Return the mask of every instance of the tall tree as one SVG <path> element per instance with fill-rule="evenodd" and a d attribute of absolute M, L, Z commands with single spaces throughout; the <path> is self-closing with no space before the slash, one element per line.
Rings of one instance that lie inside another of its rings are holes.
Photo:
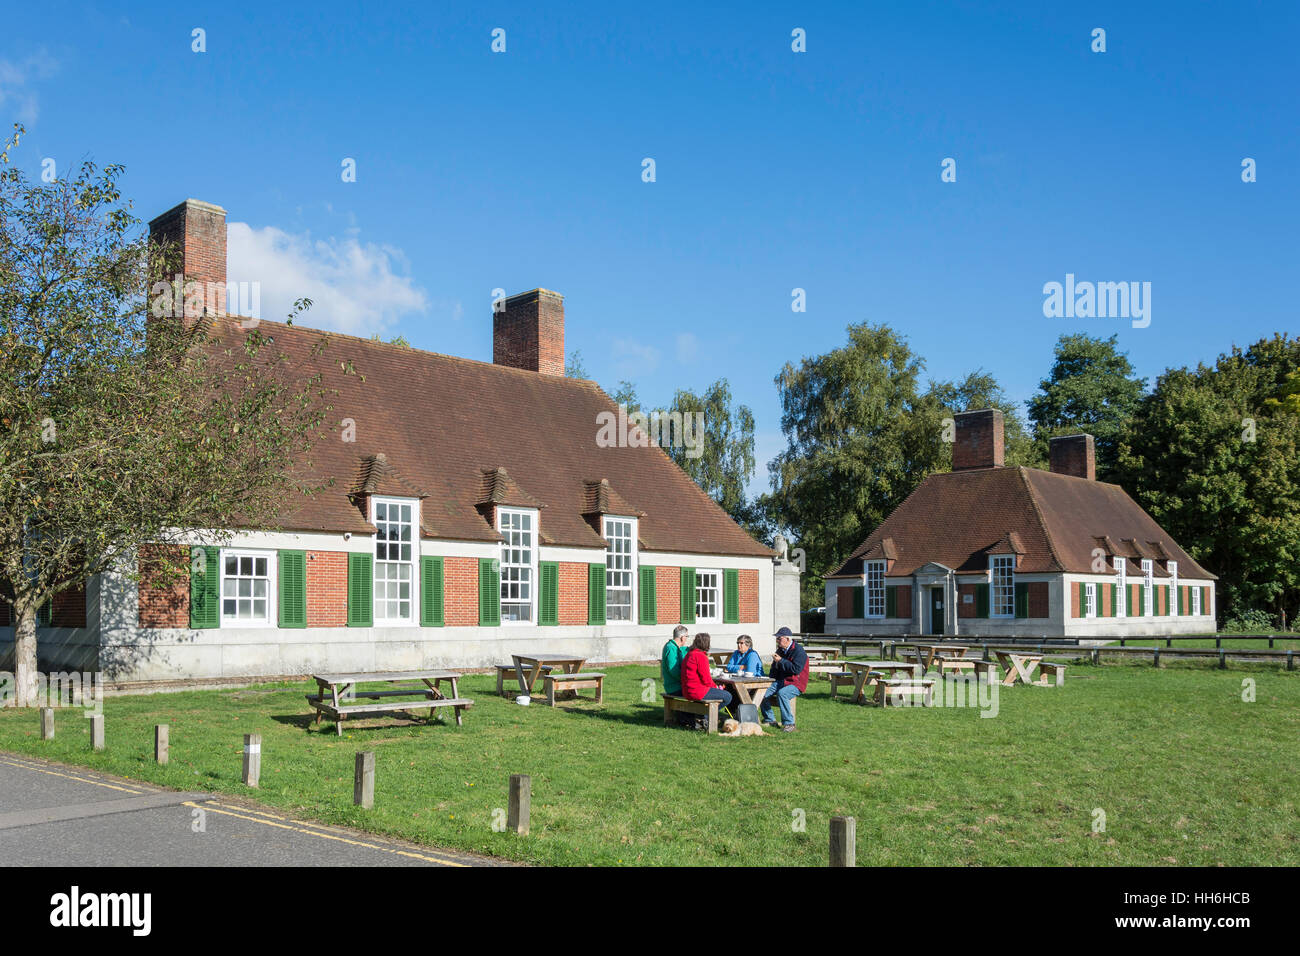
<path fill-rule="evenodd" d="M 30 706 L 37 698 L 37 617 L 39 609 L 64 589 L 79 587 L 92 575 L 131 566 L 141 544 L 176 541 L 185 528 L 273 527 L 281 502 L 296 489 L 310 492 L 298 469 L 321 430 L 325 397 L 316 379 L 296 379 L 270 340 L 256 329 L 234 332 L 237 344 L 220 350 L 207 339 L 208 322 L 147 315 L 151 276 L 174 274 L 175 251 L 155 248 L 142 236 L 116 184 L 123 168 L 84 163 L 71 178 L 36 185 L 7 160 L 21 129 L 4 149 L 0 183 L 0 600 L 8 603 L 15 628 L 17 705 Z"/>
<path fill-rule="evenodd" d="M 1116 335 L 1104 339 L 1080 333 L 1060 336 L 1055 347 L 1053 364 L 1047 378 L 1039 382 L 1039 392 L 1028 401 L 1028 416 L 1034 427 L 1034 437 L 1039 446 L 1038 456 L 1046 458 L 1050 437 L 1086 431 L 1094 436 L 1097 473 L 1101 480 L 1114 481 L 1118 443 L 1136 410 L 1146 388 L 1146 380 L 1135 376 L 1133 367 L 1125 354 L 1118 351 Z"/>
<path fill-rule="evenodd" d="M 755 470 L 754 418 L 751 410 L 743 404 L 734 405 L 727 379 L 718 379 L 700 395 L 688 390 L 677 390 L 669 412 L 679 415 L 684 425 L 691 420 L 703 421 L 703 434 L 690 431 L 698 443 L 695 449 L 676 443 L 667 449 L 670 456 L 700 487 L 734 518 L 743 522 L 751 520 L 745 489 Z"/>
<path fill-rule="evenodd" d="M 1290 388 L 1290 376 L 1300 364 L 1300 340 L 1277 335 L 1243 349 L 1235 347 L 1212 365 L 1171 370 L 1159 377 L 1152 393 L 1141 404 L 1119 449 L 1119 479 L 1191 556 L 1221 578 L 1217 592 L 1220 623 L 1233 614 L 1259 608 L 1294 621 L 1300 610 L 1300 412 L 1284 401 L 1269 402 Z"/>

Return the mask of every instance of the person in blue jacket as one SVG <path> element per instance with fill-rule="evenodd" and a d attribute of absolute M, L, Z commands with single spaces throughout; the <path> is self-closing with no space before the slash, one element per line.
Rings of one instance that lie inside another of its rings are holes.
<path fill-rule="evenodd" d="M 741 635 L 737 640 L 737 649 L 728 659 L 725 666 L 726 671 L 730 673 L 736 673 L 743 671 L 756 676 L 764 676 L 762 658 L 753 650 L 751 637 L 747 635 Z"/>

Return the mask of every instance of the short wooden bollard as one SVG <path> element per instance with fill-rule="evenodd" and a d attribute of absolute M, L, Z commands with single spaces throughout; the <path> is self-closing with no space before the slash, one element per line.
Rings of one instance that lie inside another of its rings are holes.
<path fill-rule="evenodd" d="M 163 765 L 168 764 L 169 729 L 168 725 L 155 725 L 155 759 L 158 764 Z"/>
<path fill-rule="evenodd" d="M 40 712 L 41 734 L 43 740 L 52 740 L 54 737 L 54 712 L 52 708 L 42 708 Z"/>
<path fill-rule="evenodd" d="M 830 867 L 856 867 L 856 839 L 855 832 L 856 828 L 855 817 L 832 817 L 830 821 Z"/>
<path fill-rule="evenodd" d="M 244 738 L 243 757 L 243 782 L 250 787 L 257 788 L 260 775 L 261 749 L 261 736 L 256 734 L 245 734 Z"/>
<path fill-rule="evenodd" d="M 530 826 L 531 788 L 531 779 L 529 775 L 513 774 L 510 778 L 510 786 L 507 823 L 508 829 L 520 835 L 528 835 Z"/>
<path fill-rule="evenodd" d="M 361 752 L 356 754 L 354 785 L 354 804 L 366 809 L 372 809 L 374 801 L 375 758 L 374 752 Z"/>
<path fill-rule="evenodd" d="M 104 718 L 102 714 L 90 715 L 92 746 L 93 750 L 100 751 L 105 750 L 105 739 Z"/>

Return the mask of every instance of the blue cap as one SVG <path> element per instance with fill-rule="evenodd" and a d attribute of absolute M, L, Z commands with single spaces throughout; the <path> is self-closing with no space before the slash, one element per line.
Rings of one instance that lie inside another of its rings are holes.
<path fill-rule="evenodd" d="M 793 632 L 787 627 L 782 627 L 776 632 L 775 636 L 779 638 L 780 637 L 794 637 Z"/>

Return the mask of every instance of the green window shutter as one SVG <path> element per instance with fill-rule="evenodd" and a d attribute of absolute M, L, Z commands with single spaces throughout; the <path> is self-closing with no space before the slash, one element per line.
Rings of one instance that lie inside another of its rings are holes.
<path fill-rule="evenodd" d="M 479 558 L 479 626 L 500 626 L 500 600 L 501 596 L 499 559 Z"/>
<path fill-rule="evenodd" d="M 976 584 L 976 616 L 980 618 L 988 618 L 990 613 L 989 596 L 989 585 L 985 583 Z"/>
<path fill-rule="evenodd" d="M 1117 585 L 1113 584 L 1109 584 L 1110 594 L 1110 614 L 1107 616 L 1115 617 L 1117 614 L 1117 608 L 1116 604 L 1117 600 Z"/>
<path fill-rule="evenodd" d="M 897 586 L 887 586 L 885 592 L 885 618 L 893 618 L 897 617 Z"/>
<path fill-rule="evenodd" d="M 191 548 L 190 628 L 218 628 L 220 623 L 219 585 L 220 577 L 220 559 L 219 548 L 211 546 Z"/>
<path fill-rule="evenodd" d="M 638 623 L 642 625 L 653 625 L 657 623 L 657 595 L 656 568 L 652 566 L 641 566 L 639 570 L 639 610 Z"/>
<path fill-rule="evenodd" d="M 1028 585 L 1024 583 L 1018 583 L 1014 584 L 1015 618 L 1028 618 Z"/>
<path fill-rule="evenodd" d="M 305 561 L 305 551 L 280 550 L 278 557 L 279 626 L 283 628 L 306 628 Z"/>
<path fill-rule="evenodd" d="M 1181 617 L 1184 613 L 1183 606 L 1183 587 L 1179 586 L 1174 589 L 1176 605 L 1176 615 Z"/>
<path fill-rule="evenodd" d="M 1086 616 L 1087 590 L 1088 585 L 1081 582 L 1079 585 L 1079 608 L 1078 617 L 1082 618 Z M 1100 608 L 1097 608 L 1098 612 L 1100 612 Z"/>
<path fill-rule="evenodd" d="M 41 627 L 50 627 L 52 624 L 52 598 L 41 605 L 37 614 L 37 625 Z"/>
<path fill-rule="evenodd" d="M 865 589 L 861 586 L 856 586 L 852 588 L 853 600 L 853 618 L 862 620 L 865 616 Z"/>
<path fill-rule="evenodd" d="M 558 562 L 550 561 L 544 561 L 539 564 L 540 581 L 539 626 L 558 626 Z"/>
<path fill-rule="evenodd" d="M 681 572 L 680 601 L 681 605 L 681 623 L 686 624 L 695 624 L 696 590 L 695 569 L 691 567 L 682 567 Z"/>
<path fill-rule="evenodd" d="M 421 569 L 420 589 L 421 593 L 420 618 L 420 625 L 438 627 L 444 625 L 444 560 L 442 556 L 422 556 L 420 561 Z"/>
<path fill-rule="evenodd" d="M 604 625 L 606 621 L 606 565 L 602 563 L 591 563 L 589 567 L 589 625 Z"/>
<path fill-rule="evenodd" d="M 373 625 L 373 556 L 366 553 L 348 553 L 348 600 L 347 623 L 349 627 L 368 627 Z"/>
<path fill-rule="evenodd" d="M 739 606 L 738 570 L 734 569 L 724 569 L 723 574 L 724 583 L 723 592 L 723 623 L 732 624 L 739 623 Z"/>

